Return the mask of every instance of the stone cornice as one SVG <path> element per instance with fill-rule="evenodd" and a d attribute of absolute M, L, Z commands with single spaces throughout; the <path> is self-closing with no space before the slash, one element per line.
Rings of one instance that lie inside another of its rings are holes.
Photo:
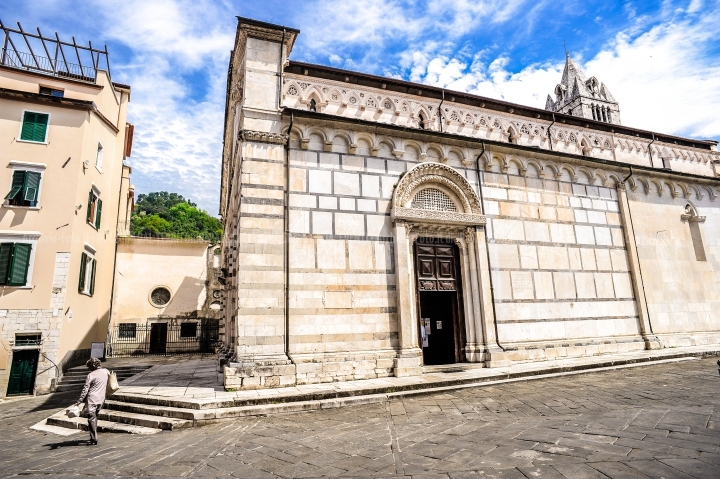
<path fill-rule="evenodd" d="M 464 213 L 447 211 L 439 211 L 414 208 L 396 207 L 392 211 L 392 217 L 394 221 L 404 221 L 410 223 L 425 223 L 437 225 L 468 226 L 486 225 L 487 220 L 485 215 Z"/>
<path fill-rule="evenodd" d="M 241 130 L 238 135 L 240 141 L 250 141 L 275 144 L 286 144 L 288 139 L 288 135 L 283 133 L 278 133 L 262 132 L 250 130 Z"/>

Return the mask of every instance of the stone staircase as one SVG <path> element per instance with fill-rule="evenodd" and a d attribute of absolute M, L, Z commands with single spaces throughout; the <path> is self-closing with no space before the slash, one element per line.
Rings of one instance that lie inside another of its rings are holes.
<path fill-rule="evenodd" d="M 168 417 L 157 415 L 139 413 L 133 409 L 131 405 L 112 400 L 107 400 L 98 417 L 98 430 L 102 432 L 113 432 L 137 434 L 152 434 L 165 430 L 170 430 L 193 426 L 193 422 L 183 418 Z M 63 376 L 55 392 L 62 392 L 75 391 L 79 394 L 85 382 L 88 371 L 85 366 L 69 369 Z M 63 410 L 46 419 L 44 423 L 48 426 L 88 431 L 87 419 L 83 417 L 73 418 L 68 418 Z M 151 365 L 133 365 L 129 366 L 108 367 L 108 369 L 115 372 L 121 386 L 123 381 L 139 374 L 152 367 Z"/>
<path fill-rule="evenodd" d="M 80 366 L 74 368 L 68 369 L 63 375 L 59 382 L 55 392 L 62 392 L 77 391 L 78 395 L 83 388 L 88 372 L 87 366 Z M 109 367 L 107 368 L 116 373 L 119 382 L 134 376 L 148 369 L 153 366 L 147 365 L 135 365 L 133 366 Z"/>

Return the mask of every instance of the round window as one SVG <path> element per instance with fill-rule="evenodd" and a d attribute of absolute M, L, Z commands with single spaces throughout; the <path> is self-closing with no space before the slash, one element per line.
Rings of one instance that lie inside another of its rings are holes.
<path fill-rule="evenodd" d="M 218 299 L 221 298 L 222 294 L 222 291 L 220 290 L 214 290 L 212 294 L 214 298 Z"/>
<path fill-rule="evenodd" d="M 168 304 L 171 298 L 171 293 L 169 289 L 165 287 L 158 287 L 153 289 L 150 295 L 150 300 L 153 305 L 157 307 L 162 307 Z"/>

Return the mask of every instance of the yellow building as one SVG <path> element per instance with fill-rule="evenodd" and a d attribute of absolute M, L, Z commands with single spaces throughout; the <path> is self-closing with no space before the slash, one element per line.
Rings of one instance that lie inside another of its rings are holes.
<path fill-rule="evenodd" d="M 92 342 L 106 342 L 111 299 L 117 228 L 126 229 L 126 217 L 118 221 L 119 203 L 124 217 L 129 193 L 129 168 L 122 163 L 130 153 L 133 127 L 126 123 L 127 105 L 130 99 L 130 87 L 112 81 L 107 51 L 32 34 L 0 25 L 4 34 L 0 58 L 0 187 L 4 199 L 0 211 L 0 399 L 6 395 L 42 393 L 49 390 L 65 369 L 77 365 L 90 356 Z"/>

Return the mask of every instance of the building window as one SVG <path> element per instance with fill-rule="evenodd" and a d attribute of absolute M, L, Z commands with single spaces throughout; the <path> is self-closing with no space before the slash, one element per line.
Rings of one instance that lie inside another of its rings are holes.
<path fill-rule="evenodd" d="M 44 87 L 40 86 L 39 93 L 42 95 L 47 95 L 61 98 L 64 97 L 64 90 L 56 89 L 48 87 Z"/>
<path fill-rule="evenodd" d="M 426 120 L 423 114 L 421 112 L 419 115 L 418 123 L 418 127 L 421 129 L 426 129 Z"/>
<path fill-rule="evenodd" d="M 150 296 L 150 300 L 153 305 L 157 307 L 163 307 L 167 305 L 170 301 L 171 297 L 171 293 L 169 289 L 161 286 L 162 287 L 157 287 L 152 290 Z"/>
<path fill-rule="evenodd" d="M 47 138 L 47 129 L 49 121 L 49 114 L 26 111 L 23 114 L 23 119 L 20 136 L 20 140 L 34 142 L 45 143 Z"/>
<path fill-rule="evenodd" d="M 137 327 L 137 323 L 120 323 L 118 326 L 118 337 L 121 339 L 132 339 L 136 338 Z"/>
<path fill-rule="evenodd" d="M 40 187 L 41 173 L 33 171 L 19 170 L 14 170 L 10 189 L 9 193 L 4 197 L 8 205 L 16 206 L 33 207 L 37 205 Z"/>
<path fill-rule="evenodd" d="M 100 227 L 101 221 L 102 205 L 102 201 L 99 197 L 99 194 L 94 188 L 90 190 L 89 195 L 87 213 L 87 223 L 93 226 L 97 229 L 101 228 Z"/>
<path fill-rule="evenodd" d="M 82 294 L 93 296 L 94 292 L 95 279 L 96 265 L 96 261 L 92 255 L 87 252 L 82 252 L 81 259 L 80 269 L 78 291 Z"/>
<path fill-rule="evenodd" d="M 15 347 L 30 346 L 39 346 L 41 343 L 41 333 L 17 333 L 15 336 Z"/>
<path fill-rule="evenodd" d="M 31 261 L 32 244 L 23 243 L 4 242 L 0 244 L 0 285 L 7 286 L 26 286 L 28 282 L 28 274 Z"/>
<path fill-rule="evenodd" d="M 102 144 L 98 141 L 96 156 L 95 162 L 95 166 L 98 171 L 102 171 L 103 155 L 103 148 Z"/>
<path fill-rule="evenodd" d="M 197 337 L 197 322 L 187 322 L 185 323 L 181 323 L 180 334 L 180 338 L 192 338 Z"/>
<path fill-rule="evenodd" d="M 315 99 L 311 99 L 309 105 L 309 111 L 314 112 L 316 112 L 316 103 Z"/>

